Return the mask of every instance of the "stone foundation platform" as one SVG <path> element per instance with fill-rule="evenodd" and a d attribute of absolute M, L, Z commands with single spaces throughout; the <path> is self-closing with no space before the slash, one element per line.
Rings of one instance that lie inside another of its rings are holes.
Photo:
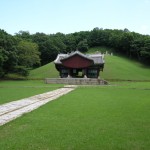
<path fill-rule="evenodd" d="M 101 79 L 89 78 L 46 78 L 45 81 L 45 83 L 50 84 L 61 84 L 76 85 L 106 85 L 109 83 L 106 81 Z"/>

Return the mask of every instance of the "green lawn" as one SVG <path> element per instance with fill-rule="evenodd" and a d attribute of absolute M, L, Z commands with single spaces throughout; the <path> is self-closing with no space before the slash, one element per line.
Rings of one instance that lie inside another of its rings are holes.
<path fill-rule="evenodd" d="M 63 86 L 64 85 L 49 84 L 45 84 L 44 81 L 40 80 L 36 81 L 28 80 L 26 81 L 0 81 L 0 104 L 6 103 L 12 101 L 17 100 L 28 97 L 38 94 L 39 94 L 53 90 Z"/>
<path fill-rule="evenodd" d="M 147 67 L 137 62 L 129 60 L 125 58 L 117 56 L 111 56 L 107 55 L 105 58 L 105 63 L 104 72 L 101 73 L 101 77 L 109 81 L 110 85 L 106 86 L 82 86 L 70 93 L 61 97 L 54 101 L 52 101 L 36 110 L 0 127 L 0 149 L 5 150 L 81 150 L 146 150 L 150 149 L 150 82 L 143 82 L 146 81 L 150 81 L 150 68 Z M 29 81 L 0 81 L 0 104 L 46 92 L 63 86 L 64 85 L 46 84 L 42 81 L 31 80 Z M 43 79 L 47 77 L 54 78 L 58 77 L 58 73 L 55 68 L 53 62 L 31 71 L 29 79 Z M 127 80 L 138 80 L 142 82 L 128 82 Z M 117 82 L 117 80 L 126 80 L 125 82 Z M 91 49 L 91 53 L 95 51 L 95 49 Z M 107 48 L 102 48 L 104 52 Z"/>
<path fill-rule="evenodd" d="M 76 90 L 53 101 L 26 115 L 0 127 L 0 147 L 5 150 L 9 149 L 20 150 L 33 150 L 37 149 L 42 150 L 114 150 L 148 150 L 150 147 L 150 99 L 150 83 L 141 82 L 134 84 L 134 81 L 130 86 L 129 82 L 125 82 L 117 83 L 112 86 L 85 86 L 77 88 Z"/>

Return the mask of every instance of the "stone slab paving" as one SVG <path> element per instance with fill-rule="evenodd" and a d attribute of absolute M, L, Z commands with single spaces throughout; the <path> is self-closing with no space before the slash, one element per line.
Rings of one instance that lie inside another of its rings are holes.
<path fill-rule="evenodd" d="M 8 103 L 0 105 L 0 126 L 6 124 L 6 123 L 19 117 L 26 113 L 30 112 L 35 109 L 36 109 L 41 106 L 55 99 L 56 99 L 61 96 L 70 92 L 75 89 L 76 86 L 66 86 L 66 87 L 55 90 L 41 94 L 37 95 L 27 98 L 16 101 L 15 101 Z"/>

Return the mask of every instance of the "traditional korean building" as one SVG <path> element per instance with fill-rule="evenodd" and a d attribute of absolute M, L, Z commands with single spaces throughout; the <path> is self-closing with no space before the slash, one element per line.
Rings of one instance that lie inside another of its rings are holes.
<path fill-rule="evenodd" d="M 54 61 L 56 69 L 58 70 L 61 78 L 98 78 L 100 74 L 100 71 L 103 71 L 104 65 L 104 57 L 103 55 L 99 53 L 100 54 L 84 54 L 78 51 L 73 52 L 68 54 L 58 54 L 58 55 L 55 61 Z"/>

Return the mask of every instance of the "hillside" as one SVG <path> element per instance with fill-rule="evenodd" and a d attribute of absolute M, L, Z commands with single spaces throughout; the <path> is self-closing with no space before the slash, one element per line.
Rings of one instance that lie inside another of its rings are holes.
<path fill-rule="evenodd" d="M 108 80 L 150 80 L 150 68 L 143 65 L 135 61 L 130 60 L 126 58 L 124 58 L 120 56 L 115 56 L 105 55 L 105 63 L 104 70 L 105 71 L 101 72 L 101 78 Z M 57 71 L 53 62 L 36 69 L 31 71 L 29 77 L 29 79 L 43 79 L 48 77 L 50 78 L 54 78 L 59 76 Z M 96 48 L 95 51 L 101 51 L 101 49 L 100 48 Z M 90 50 L 88 51 L 90 52 L 94 52 L 94 49 Z M 105 50 L 107 50 L 106 48 Z M 103 50 L 104 52 L 104 49 Z M 109 49 L 108 50 L 109 52 Z"/>
<path fill-rule="evenodd" d="M 50 63 L 38 68 L 31 71 L 29 77 L 27 78 L 32 79 L 38 79 L 51 78 L 55 78 L 59 77 L 59 75 L 56 69 L 55 70 L 55 66 L 53 62 Z"/>
<path fill-rule="evenodd" d="M 113 79 L 118 80 L 150 80 L 150 68 L 147 67 L 142 64 L 139 63 L 122 57 L 116 56 L 105 55 L 105 63 L 104 70 L 105 71 L 101 72 L 101 78 L 107 79 L 109 80 Z"/>

